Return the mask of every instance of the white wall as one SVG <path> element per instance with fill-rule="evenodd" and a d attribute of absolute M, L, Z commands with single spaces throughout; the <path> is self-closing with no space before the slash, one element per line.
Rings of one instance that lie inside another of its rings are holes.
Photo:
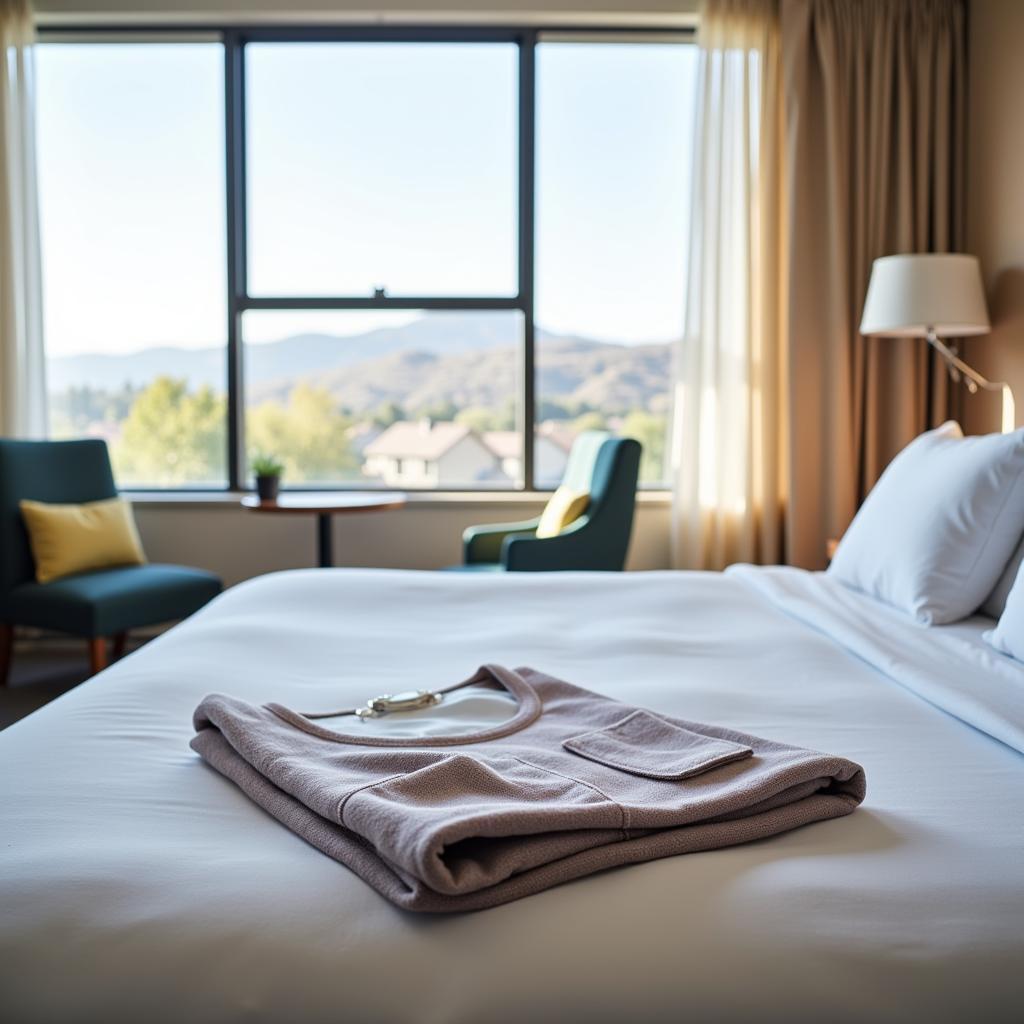
<path fill-rule="evenodd" d="M 492 479 L 497 475 L 498 463 L 492 451 L 473 433 L 464 436 L 430 465 L 437 468 L 433 484 L 440 487 L 475 486 L 477 481 Z"/>
<path fill-rule="evenodd" d="M 139 500 L 134 509 L 147 556 L 152 561 L 191 564 L 218 573 L 228 585 L 268 572 L 316 565 L 316 522 L 313 516 L 271 516 L 244 510 L 234 503 L 155 502 Z M 339 565 L 396 568 L 433 569 L 461 562 L 461 531 L 469 525 L 527 519 L 539 514 L 543 501 L 499 500 L 412 503 L 402 510 L 339 516 L 334 519 L 335 562 Z M 628 569 L 660 569 L 669 567 L 669 507 L 667 501 L 641 498 L 635 518 Z"/>

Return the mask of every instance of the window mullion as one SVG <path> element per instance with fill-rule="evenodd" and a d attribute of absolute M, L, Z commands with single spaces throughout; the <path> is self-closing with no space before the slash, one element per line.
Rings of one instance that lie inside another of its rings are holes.
<path fill-rule="evenodd" d="M 524 332 L 521 368 L 522 380 L 522 425 L 521 436 L 523 477 L 522 486 L 527 490 L 534 489 L 535 359 L 534 278 L 535 80 L 535 54 L 536 32 L 526 32 L 520 42 L 519 111 L 519 296 L 524 316 Z"/>
<path fill-rule="evenodd" d="M 380 310 L 523 310 L 523 303 L 519 297 L 481 296 L 414 297 L 408 296 L 390 296 L 383 298 L 353 296 L 240 296 L 237 301 L 241 310 Z"/>
<path fill-rule="evenodd" d="M 244 43 L 237 32 L 225 33 L 225 130 L 226 152 L 227 280 L 228 291 L 227 300 L 228 453 L 229 483 L 230 489 L 243 489 L 246 483 L 243 347 L 241 333 L 241 317 L 246 291 L 246 210 L 245 177 L 244 78 Z"/>

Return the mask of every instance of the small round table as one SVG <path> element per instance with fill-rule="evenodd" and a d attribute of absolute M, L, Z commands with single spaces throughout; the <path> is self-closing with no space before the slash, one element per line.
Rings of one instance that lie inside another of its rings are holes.
<path fill-rule="evenodd" d="M 261 502 L 256 495 L 249 495 L 243 498 L 241 503 L 246 508 L 257 512 L 273 514 L 312 514 L 318 517 L 318 563 L 320 567 L 331 567 L 333 563 L 331 519 L 333 515 L 403 508 L 406 503 L 406 494 L 399 492 L 362 492 L 352 491 L 326 492 L 285 492 L 280 494 L 275 502 Z"/>

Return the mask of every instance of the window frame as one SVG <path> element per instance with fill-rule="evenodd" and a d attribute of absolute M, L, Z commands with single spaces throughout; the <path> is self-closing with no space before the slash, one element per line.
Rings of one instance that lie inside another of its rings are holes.
<path fill-rule="evenodd" d="M 519 431 L 522 444 L 521 481 L 487 492 L 528 494 L 552 490 L 535 484 L 535 347 L 536 47 L 541 42 L 648 42 L 692 44 L 696 36 L 694 27 L 565 26 L 435 26 L 431 25 L 353 26 L 308 25 L 304 26 L 81 26 L 56 24 L 37 28 L 39 43 L 86 42 L 156 43 L 197 41 L 218 42 L 224 47 L 224 124 L 227 312 L 226 349 L 227 440 L 227 481 L 225 486 L 193 487 L 135 487 L 137 493 L 229 492 L 249 490 L 245 438 L 245 392 L 242 317 L 246 311 L 308 310 L 315 311 L 387 311 L 391 310 L 456 311 L 518 311 L 522 314 L 523 334 L 519 362 Z M 504 43 L 518 46 L 517 149 L 517 290 L 512 296 L 252 296 L 248 290 L 248 217 L 245 47 L 250 43 Z M 290 489 L 307 491 L 387 489 L 369 482 L 339 483 L 305 484 Z M 445 487 L 452 494 L 479 492 L 479 486 Z M 664 484 L 641 486 L 646 492 L 664 490 Z M 424 495 L 434 493 L 437 488 L 422 488 Z"/>

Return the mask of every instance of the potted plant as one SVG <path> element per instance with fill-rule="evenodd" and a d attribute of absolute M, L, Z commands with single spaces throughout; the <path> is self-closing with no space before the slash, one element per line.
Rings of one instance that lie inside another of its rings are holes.
<path fill-rule="evenodd" d="M 252 471 L 255 475 L 257 491 L 260 501 L 266 503 L 272 503 L 276 501 L 283 469 L 283 464 L 273 456 L 263 453 L 257 453 L 251 460 Z"/>

